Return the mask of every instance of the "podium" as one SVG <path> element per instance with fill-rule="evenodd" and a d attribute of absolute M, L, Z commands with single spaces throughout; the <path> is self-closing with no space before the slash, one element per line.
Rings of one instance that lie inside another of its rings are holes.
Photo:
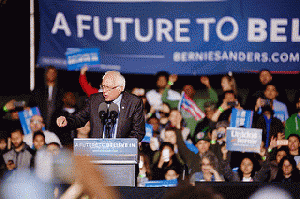
<path fill-rule="evenodd" d="M 111 138 L 106 139 L 94 138 L 74 138 L 74 155 L 82 154 L 83 150 L 87 156 L 88 155 L 92 157 L 92 163 L 106 175 L 106 180 L 107 186 L 136 186 L 136 166 L 138 163 L 138 140 L 135 138 L 119 138 L 115 139 Z"/>

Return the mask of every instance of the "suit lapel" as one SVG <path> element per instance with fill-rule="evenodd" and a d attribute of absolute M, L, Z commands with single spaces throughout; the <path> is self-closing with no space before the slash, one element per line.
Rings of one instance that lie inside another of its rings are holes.
<path fill-rule="evenodd" d="M 121 133 L 121 130 L 123 126 L 125 120 L 126 112 L 127 111 L 129 107 L 127 107 L 128 105 L 128 94 L 125 92 L 123 92 L 123 94 L 120 105 L 120 111 L 119 115 L 118 122 L 117 137 L 120 137 Z"/>

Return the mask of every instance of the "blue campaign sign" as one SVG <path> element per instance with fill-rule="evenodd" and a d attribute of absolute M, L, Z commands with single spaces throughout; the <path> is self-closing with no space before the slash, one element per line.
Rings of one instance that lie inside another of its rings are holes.
<path fill-rule="evenodd" d="M 40 43 L 38 65 L 43 66 L 53 65 L 58 68 L 67 70 L 68 62 L 65 55 L 69 48 L 81 49 L 90 48 L 98 48 L 101 62 L 93 64 L 92 70 L 98 71 L 115 70 L 125 73 L 132 73 L 153 74 L 162 70 L 182 75 L 215 74 L 220 73 L 257 71 L 264 68 L 274 71 L 299 71 L 300 51 L 299 13 L 300 1 L 294 0 L 266 0 L 262 1 L 244 0 L 199 0 L 187 1 L 181 0 L 151 1 L 137 0 L 133 1 L 115 0 L 39 0 L 40 24 Z M 75 57 L 72 62 L 79 61 Z"/>
<path fill-rule="evenodd" d="M 176 179 L 172 179 L 174 180 L 155 180 L 149 181 L 145 183 L 145 187 L 176 187 L 178 184 L 178 180 Z"/>
<path fill-rule="evenodd" d="M 31 132 L 30 125 L 30 120 L 33 115 L 41 115 L 40 111 L 38 107 L 31 107 L 30 109 L 26 109 L 22 111 L 18 112 L 19 118 L 23 131 L 24 135 L 26 135 L 30 133 Z M 43 127 L 43 130 L 45 130 L 45 127 Z"/>
<path fill-rule="evenodd" d="M 145 128 L 146 132 L 145 130 L 146 133 L 142 141 L 143 142 L 151 143 L 150 142 L 152 136 L 153 138 L 153 129 L 152 125 L 151 125 L 147 123 L 145 124 Z"/>
<path fill-rule="evenodd" d="M 230 151 L 251 152 L 259 153 L 262 140 L 262 129 L 250 128 L 244 128 L 228 127 L 226 130 L 226 149 Z"/>
<path fill-rule="evenodd" d="M 106 139 L 96 138 L 75 138 L 74 140 L 74 144 L 73 148 L 75 156 L 76 155 L 80 155 L 84 154 L 89 156 L 94 157 L 98 160 L 129 160 L 136 161 L 137 163 L 138 145 L 138 140 L 135 138 L 116 138 L 118 139 L 110 138 Z"/>
<path fill-rule="evenodd" d="M 239 127 L 250 128 L 252 127 L 253 115 L 253 111 L 249 110 L 241 110 L 234 108 L 232 110 L 230 123 L 230 127 Z"/>
<path fill-rule="evenodd" d="M 68 70 L 79 70 L 85 65 L 93 66 L 94 65 L 99 65 L 100 63 L 100 53 L 98 48 L 67 48 L 66 54 L 66 58 Z"/>

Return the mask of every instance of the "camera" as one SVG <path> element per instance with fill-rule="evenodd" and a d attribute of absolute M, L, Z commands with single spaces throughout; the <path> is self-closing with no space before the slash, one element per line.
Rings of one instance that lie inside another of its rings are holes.
<path fill-rule="evenodd" d="M 24 107 L 26 104 L 26 102 L 24 101 L 15 101 L 14 104 L 15 108 Z"/>
<path fill-rule="evenodd" d="M 236 107 L 238 105 L 238 101 L 234 101 L 232 102 L 227 102 L 227 105 L 231 107 Z"/>
<path fill-rule="evenodd" d="M 217 134 L 217 139 L 223 139 L 221 138 L 225 137 L 225 132 L 221 131 L 218 131 Z"/>

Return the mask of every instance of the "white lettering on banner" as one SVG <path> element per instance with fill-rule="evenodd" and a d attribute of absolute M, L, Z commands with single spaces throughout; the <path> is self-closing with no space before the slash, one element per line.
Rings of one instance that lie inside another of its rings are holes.
<path fill-rule="evenodd" d="M 151 18 L 148 19 L 148 32 L 146 36 L 142 36 L 141 33 L 140 19 L 136 18 L 135 21 L 135 37 L 138 41 L 143 42 L 148 42 L 152 39 L 154 31 L 153 28 L 153 19 Z"/>
<path fill-rule="evenodd" d="M 253 139 L 257 139 L 258 137 L 257 133 L 255 132 L 246 131 L 232 130 L 231 133 L 231 137 L 234 138 L 242 138 Z"/>
<path fill-rule="evenodd" d="M 196 21 L 199 24 L 203 24 L 204 31 L 203 31 L 204 33 L 203 38 L 205 42 L 208 42 L 209 40 L 209 24 L 212 24 L 216 22 L 216 19 L 214 18 L 197 18 Z"/>
<path fill-rule="evenodd" d="M 267 38 L 267 33 L 266 29 L 267 27 L 267 23 L 264 19 L 256 18 L 249 18 L 248 21 L 248 42 L 264 42 Z"/>
<path fill-rule="evenodd" d="M 83 22 L 84 21 L 91 21 L 92 19 L 93 18 L 89 15 L 77 15 L 76 19 L 77 21 L 77 37 L 80 38 L 84 37 L 83 29 L 84 30 L 89 30 L 92 28 L 88 25 L 84 25 Z"/>
<path fill-rule="evenodd" d="M 98 16 L 94 16 L 93 21 L 93 26 L 94 34 L 97 39 L 101 41 L 107 41 L 111 39 L 113 34 L 113 19 L 110 17 L 106 18 L 106 34 L 104 35 L 101 34 L 100 29 L 100 23 L 99 18 Z"/>
<path fill-rule="evenodd" d="M 294 42 L 300 42 L 300 38 L 299 27 L 299 20 L 298 18 L 294 18 L 293 20 L 292 18 L 292 32 L 291 41 Z"/>
<path fill-rule="evenodd" d="M 71 36 L 71 31 L 69 27 L 66 19 L 63 13 L 59 12 L 60 13 L 57 13 L 53 27 L 51 31 L 52 34 L 57 34 L 58 30 L 62 30 L 64 31 L 66 36 Z"/>
<path fill-rule="evenodd" d="M 191 41 L 190 37 L 183 37 L 182 38 L 181 33 L 188 33 L 189 31 L 189 29 L 187 28 L 181 28 L 181 24 L 190 24 L 190 20 L 188 19 L 176 19 L 175 22 L 175 40 L 178 42 L 189 42 Z"/>
<path fill-rule="evenodd" d="M 156 20 L 156 27 L 157 31 L 156 35 L 157 39 L 158 42 L 162 42 L 163 36 L 164 34 L 166 39 L 169 42 L 173 42 L 173 38 L 171 37 L 170 32 L 173 28 L 173 26 L 172 22 L 166 19 L 160 19 L 160 18 Z M 165 28 L 162 27 L 165 26 Z"/>
<path fill-rule="evenodd" d="M 229 16 L 225 17 L 224 17 L 219 20 L 216 27 L 216 31 L 218 38 L 219 38 L 223 41 L 231 41 L 235 39 L 237 37 L 239 29 L 238 24 L 234 18 L 232 17 L 227 17 Z M 233 29 L 232 33 L 228 35 L 224 35 L 221 30 L 224 24 L 227 23 L 227 22 L 232 24 L 233 25 Z"/>
<path fill-rule="evenodd" d="M 230 16 L 225 16 L 217 20 L 218 19 L 212 17 L 191 19 L 187 18 L 177 18 L 173 21 L 166 18 L 156 18 L 158 19 L 149 18 L 142 21 L 138 18 L 118 17 L 114 17 L 100 18 L 100 16 L 96 16 L 79 14 L 76 17 L 76 23 L 77 33 L 76 37 L 81 38 L 85 37 L 85 32 L 92 31 L 96 39 L 100 41 L 108 41 L 113 38 L 114 34 L 118 34 L 122 43 L 128 41 L 128 37 L 133 37 L 140 42 L 149 42 L 154 39 L 158 42 L 191 42 L 195 40 L 203 39 L 203 42 L 209 42 L 211 35 L 215 29 L 216 36 L 220 41 L 229 42 L 237 38 L 239 31 L 239 25 L 237 20 Z M 288 42 L 288 38 L 286 30 L 291 30 L 290 38 L 291 42 L 300 42 L 299 23 L 299 18 L 293 18 L 290 23 L 287 18 L 270 18 L 270 28 L 268 25 L 267 20 L 260 18 L 248 18 L 247 33 L 247 42 L 265 42 L 269 38 L 270 42 L 283 43 Z M 59 30 L 63 31 L 66 36 L 70 37 L 72 34 L 64 14 L 60 12 L 57 12 L 51 32 L 53 34 L 58 34 Z M 190 26 L 194 26 L 198 24 L 203 33 L 202 38 L 193 38 L 190 34 Z M 240 54 L 240 59 L 248 60 L 250 62 L 257 60 L 259 60 L 258 54 L 255 54 L 254 59 L 250 56 Z M 224 25 L 229 23 L 232 27 L 231 32 L 225 34 L 222 30 Z M 106 30 L 100 30 L 100 19 L 104 20 L 101 23 L 106 23 Z M 120 29 L 119 34 L 114 29 L 114 23 L 119 24 Z M 291 60 L 286 55 L 280 58 L 284 61 Z M 135 34 L 133 35 L 128 35 L 129 32 Z M 147 32 L 143 34 L 143 36 L 141 32 Z"/>
<path fill-rule="evenodd" d="M 282 26 L 286 26 L 288 22 L 287 23 L 287 19 L 271 19 L 271 23 L 270 40 L 272 42 L 287 42 L 287 37 L 284 35 L 279 35 L 281 34 L 285 34 L 285 27 L 279 27 Z"/>
<path fill-rule="evenodd" d="M 131 18 L 125 18 L 117 17 L 119 18 L 114 18 L 114 22 L 116 23 L 120 23 L 120 39 L 123 43 L 124 42 L 127 40 L 127 24 L 129 24 L 133 23 L 133 19 Z"/>
<path fill-rule="evenodd" d="M 193 52 L 192 51 L 186 52 L 174 52 L 173 55 L 173 61 L 176 62 L 191 62 L 214 61 L 223 61 L 246 62 L 260 62 L 264 63 L 268 62 L 272 62 L 276 63 L 281 62 L 285 63 L 286 62 L 300 62 L 300 57 L 299 52 L 293 53 L 294 52 L 289 53 L 285 52 L 280 53 L 276 52 L 272 53 L 270 57 L 269 57 L 267 52 L 259 52 L 227 51 L 221 51 L 216 50 L 216 51 Z"/>

